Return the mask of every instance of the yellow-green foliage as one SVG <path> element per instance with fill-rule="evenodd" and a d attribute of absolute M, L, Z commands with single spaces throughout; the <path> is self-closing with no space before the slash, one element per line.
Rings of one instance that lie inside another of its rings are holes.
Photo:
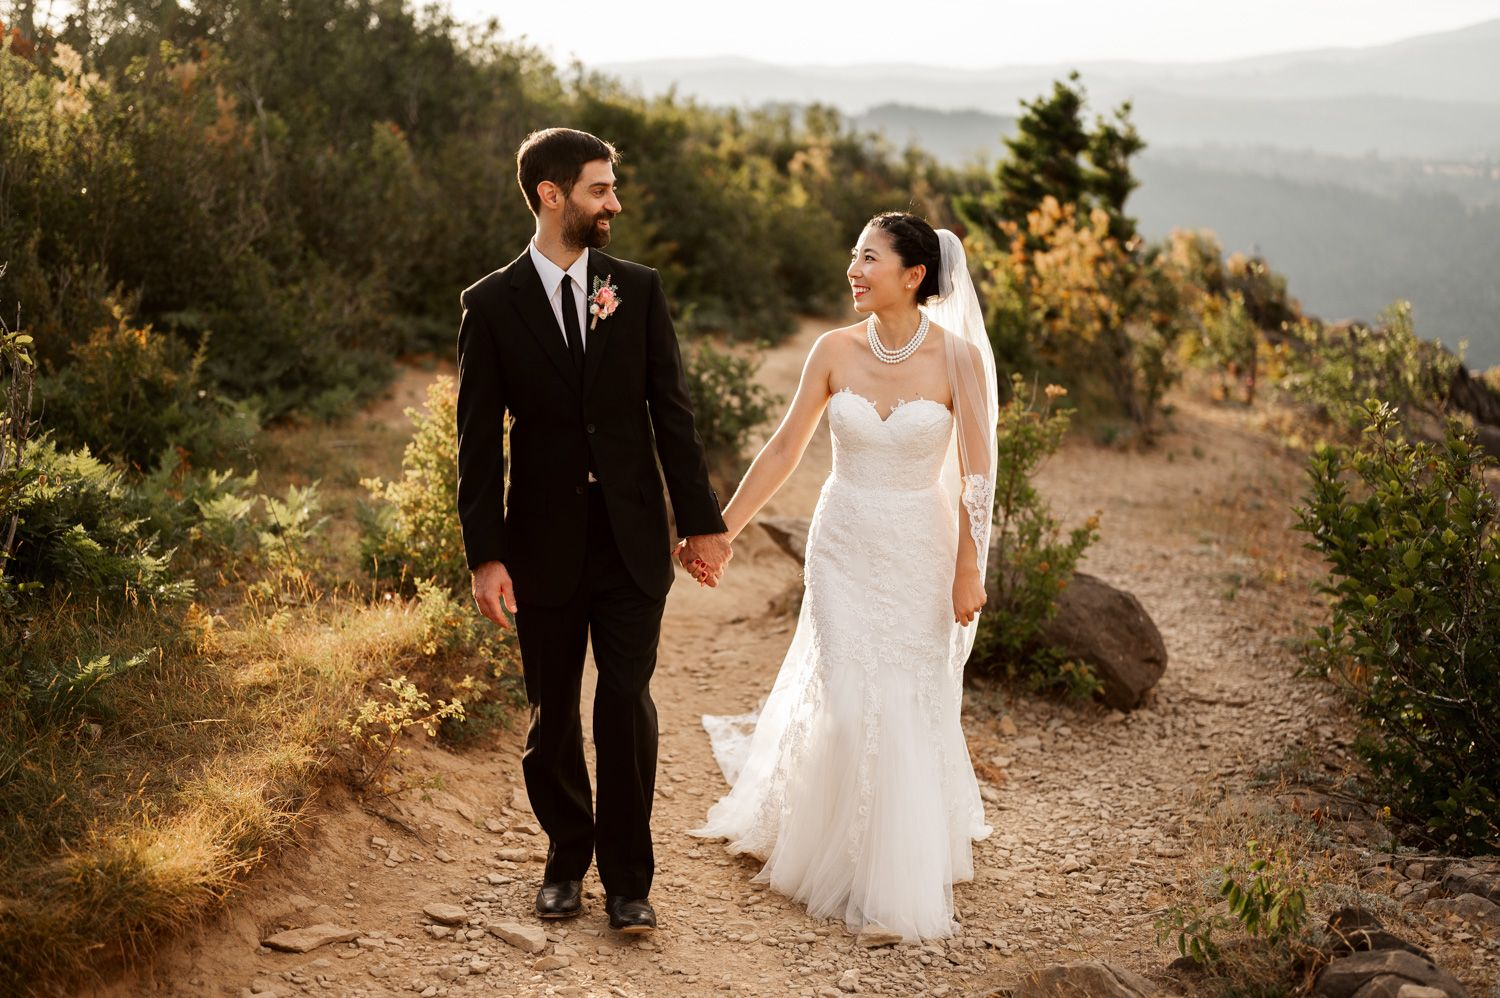
<path fill-rule="evenodd" d="M 452 378 L 440 377 L 427 388 L 425 409 L 408 408 L 404 411 L 414 424 L 414 433 L 404 452 L 402 477 L 389 482 L 374 477 L 363 482 L 376 504 L 364 514 L 363 558 L 378 579 L 402 583 L 409 592 L 419 579 L 432 579 L 458 592 L 467 589 L 469 578 L 460 523 L 456 514 L 457 443 L 456 390 Z"/>
<path fill-rule="evenodd" d="M 1040 467 L 1060 446 L 1069 426 L 1069 412 L 1052 407 L 1067 391 L 1060 386 L 1048 385 L 1039 400 L 1018 373 L 1012 377 L 1010 400 L 1000 410 L 997 434 L 998 458 L 991 562 L 995 576 L 990 586 L 996 596 L 981 614 L 971 659 L 977 669 L 1019 680 L 1032 689 L 1060 689 L 1076 697 L 1091 697 L 1101 686 L 1088 666 L 1068 660 L 1041 642 L 1041 630 L 1057 611 L 1059 594 L 1066 588 L 1085 549 L 1098 538 L 1099 517 L 1097 512 L 1065 535 L 1031 481 Z"/>

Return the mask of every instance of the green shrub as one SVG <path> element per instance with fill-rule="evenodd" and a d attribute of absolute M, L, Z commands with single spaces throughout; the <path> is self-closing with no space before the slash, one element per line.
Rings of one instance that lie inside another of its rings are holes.
<path fill-rule="evenodd" d="M 73 347 L 70 362 L 53 376 L 43 378 L 39 389 L 45 422 L 61 446 L 72 448 L 87 446 L 92 454 L 140 469 L 148 468 L 169 451 L 179 450 L 195 462 L 212 460 L 220 464 L 245 453 L 260 424 L 254 405 L 226 400 L 201 371 L 206 357 L 206 342 L 193 351 L 177 337 L 131 321 L 123 305 L 112 304 L 112 322 L 100 326 Z"/>
<path fill-rule="evenodd" d="M 1243 296 L 1236 290 L 1223 297 L 1207 297 L 1204 302 L 1200 332 L 1201 358 L 1218 372 L 1223 397 L 1230 398 L 1236 383 L 1243 388 L 1245 403 L 1254 403 L 1261 333 L 1247 312 Z"/>
<path fill-rule="evenodd" d="M 1047 386 L 1040 408 L 1019 374 L 1012 376 L 1012 395 L 1000 411 L 997 433 L 999 459 L 996 478 L 995 519 L 990 555 L 990 600 L 980 616 L 971 660 L 983 671 L 1021 681 L 1033 689 L 1062 689 L 1076 697 L 1090 697 L 1101 688 L 1098 679 L 1086 665 L 1072 661 L 1041 641 L 1042 628 L 1056 614 L 1058 595 L 1066 586 L 1086 548 L 1098 538 L 1098 512 L 1063 537 L 1059 525 L 1031 481 L 1041 464 L 1060 446 L 1069 424 L 1069 413 L 1051 406 L 1066 390 L 1054 385 Z"/>
<path fill-rule="evenodd" d="M 157 535 L 148 529 L 121 472 L 100 462 L 85 449 L 62 451 L 46 437 L 28 443 L 22 457 L 22 476 L 25 484 L 14 505 L 19 524 L 12 559 L 7 566 L 15 580 L 35 583 L 89 601 L 98 598 L 113 603 L 180 600 L 193 593 L 193 582 L 175 577 L 170 568 L 172 551 L 161 549 Z"/>
<path fill-rule="evenodd" d="M 697 430 L 703 441 L 710 465 L 716 472 L 739 477 L 752 432 L 770 417 L 772 408 L 783 400 L 753 380 L 760 361 L 715 348 L 708 341 L 700 341 L 685 357 L 685 371 Z"/>
<path fill-rule="evenodd" d="M 1364 404 L 1371 397 L 1395 407 L 1404 423 L 1420 412 L 1443 411 L 1455 369 L 1462 359 L 1415 335 L 1409 302 L 1398 302 L 1389 307 L 1377 324 L 1352 323 L 1335 328 L 1304 320 L 1291 328 L 1305 348 L 1291 354 L 1291 368 L 1281 385 L 1293 399 L 1310 407 L 1342 437 L 1356 439 L 1369 418 Z"/>
<path fill-rule="evenodd" d="M 1364 439 L 1358 448 L 1321 447 L 1309 461 L 1310 489 L 1298 511 L 1298 528 L 1311 536 L 1308 546 L 1326 557 L 1332 578 L 1321 586 L 1332 602 L 1331 626 L 1318 628 L 1312 646 L 1314 664 L 1350 689 L 1370 730 L 1357 746 L 1372 771 L 1376 794 L 1418 839 L 1452 852 L 1500 849 L 1500 538 L 1495 531 L 1499 502 L 1485 485 L 1485 469 L 1495 463 L 1482 452 L 1472 431 L 1450 418 L 1442 443 L 1410 443 L 1402 437 L 1395 407 L 1370 398 L 1363 406 Z"/>
<path fill-rule="evenodd" d="M 362 556 L 379 582 L 398 585 L 410 593 L 420 579 L 433 579 L 454 592 L 467 591 L 470 579 L 457 512 L 457 442 L 456 389 L 452 378 L 440 377 L 427 389 L 425 409 L 408 408 L 405 413 L 414 423 L 414 433 L 403 454 L 403 477 L 393 482 L 370 478 L 363 482 L 375 503 L 363 510 Z"/>
<path fill-rule="evenodd" d="M 1245 843 L 1245 860 L 1218 869 L 1218 893 L 1227 903 L 1227 914 L 1196 903 L 1171 905 L 1155 921 L 1158 943 L 1172 938 L 1181 954 L 1201 967 L 1239 978 L 1238 985 L 1256 984 L 1268 990 L 1250 993 L 1287 994 L 1301 953 L 1307 949 L 1307 905 L 1308 881 L 1286 848 L 1274 850 L 1253 839 Z M 1215 932 L 1221 935 L 1237 924 L 1247 938 L 1235 940 L 1233 958 L 1226 958 L 1224 944 L 1214 938 Z"/>

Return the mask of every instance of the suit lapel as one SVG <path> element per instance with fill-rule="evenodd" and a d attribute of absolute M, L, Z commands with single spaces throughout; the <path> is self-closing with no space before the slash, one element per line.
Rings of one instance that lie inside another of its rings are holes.
<path fill-rule="evenodd" d="M 579 390 L 579 381 L 563 336 L 528 249 L 515 262 L 509 269 L 513 303 L 524 324 L 537 339 L 540 345 L 569 386 L 575 391 Z"/>
<path fill-rule="evenodd" d="M 609 331 L 615 316 L 593 323 L 593 316 L 588 316 L 586 308 L 586 317 L 593 327 L 587 331 L 583 388 L 584 398 L 588 395 L 602 365 L 605 350 L 609 341 Z M 594 249 L 589 252 L 588 272 L 589 286 L 587 293 L 591 294 L 596 280 L 603 281 L 612 277 L 612 259 Z"/>

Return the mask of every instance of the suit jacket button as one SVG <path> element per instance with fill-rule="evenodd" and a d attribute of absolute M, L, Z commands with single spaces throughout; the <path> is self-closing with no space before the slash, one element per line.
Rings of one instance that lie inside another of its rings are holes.
<path fill-rule="evenodd" d="M 590 423 L 586 425 L 586 432 L 592 435 L 595 431 L 595 424 Z"/>
<path fill-rule="evenodd" d="M 584 494 L 585 490 L 583 486 L 580 485 L 575 487 L 575 494 L 581 495 Z"/>

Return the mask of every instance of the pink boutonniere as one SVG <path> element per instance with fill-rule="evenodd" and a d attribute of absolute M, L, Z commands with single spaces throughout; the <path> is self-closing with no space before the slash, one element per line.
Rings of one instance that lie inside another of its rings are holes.
<path fill-rule="evenodd" d="M 604 278 L 594 277 L 593 290 L 588 300 L 591 319 L 589 328 L 592 331 L 600 320 L 609 318 L 619 306 L 618 288 L 611 281 L 612 275 Z"/>

